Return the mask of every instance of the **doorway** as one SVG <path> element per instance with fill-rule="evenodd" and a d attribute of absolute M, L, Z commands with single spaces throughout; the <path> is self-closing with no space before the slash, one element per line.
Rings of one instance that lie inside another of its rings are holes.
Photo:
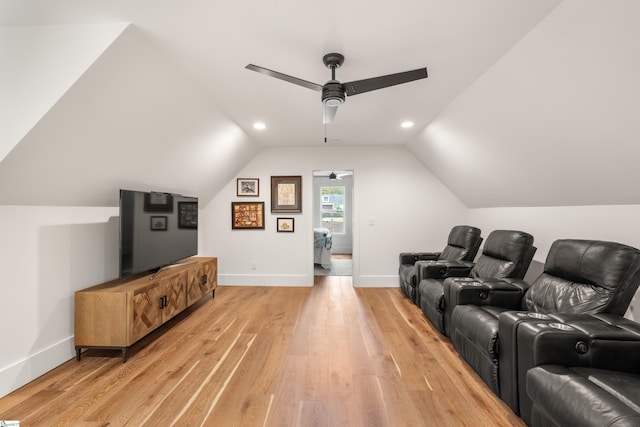
<path fill-rule="evenodd" d="M 352 259 L 353 247 L 353 171 L 341 170 L 313 171 L 313 218 L 314 240 L 314 276 L 353 276 L 353 263 Z"/>

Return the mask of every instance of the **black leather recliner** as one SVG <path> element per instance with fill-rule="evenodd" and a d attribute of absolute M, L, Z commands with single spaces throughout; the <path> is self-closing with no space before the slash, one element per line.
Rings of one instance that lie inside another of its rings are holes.
<path fill-rule="evenodd" d="M 495 230 L 489 234 L 483 247 L 481 255 L 473 266 L 460 274 L 462 270 L 460 265 L 448 262 L 416 263 L 419 270 L 418 275 L 421 279 L 418 285 L 418 296 L 417 300 L 424 314 L 437 329 L 445 335 L 449 334 L 449 323 L 451 308 L 447 306 L 444 294 L 443 281 L 448 280 L 466 280 L 454 277 L 469 277 L 475 280 L 506 279 L 511 278 L 522 279 L 526 273 L 531 262 L 536 249 L 533 245 L 534 240 L 533 236 L 526 232 L 510 230 Z"/>
<path fill-rule="evenodd" d="M 542 274 L 529 286 L 525 281 L 476 283 L 468 284 L 457 283 L 452 285 L 448 295 L 455 305 L 451 319 L 451 339 L 456 350 L 474 369 L 496 394 L 527 422 L 530 403 L 524 391 L 526 371 L 534 365 L 531 359 L 535 353 L 520 340 L 529 328 L 547 325 L 553 330 L 563 328 L 562 316 L 581 316 L 600 313 L 624 314 L 640 282 L 640 252 L 636 249 L 619 243 L 588 240 L 567 240 L 555 241 L 551 246 Z M 549 351 L 562 351 L 558 348 Z"/>
<path fill-rule="evenodd" d="M 580 319 L 569 319 L 563 328 L 542 327 L 534 339 L 542 341 L 541 345 L 536 345 L 537 362 L 548 363 L 528 370 L 526 376 L 526 391 L 533 404 L 527 417 L 529 425 L 534 427 L 555 426 L 582 426 L 586 427 L 605 426 L 640 426 L 640 324 L 619 316 L 595 315 L 596 319 L 584 316 Z M 562 348 L 565 352 L 547 351 L 549 347 Z"/>
<path fill-rule="evenodd" d="M 440 252 L 404 252 L 399 254 L 399 284 L 402 292 L 416 304 L 418 278 L 417 277 L 418 273 L 415 263 L 419 261 L 430 260 L 466 261 L 471 262 L 475 257 L 482 241 L 480 229 L 472 226 L 462 225 L 457 225 L 452 228 L 448 237 L 448 241 L 446 247 Z"/>

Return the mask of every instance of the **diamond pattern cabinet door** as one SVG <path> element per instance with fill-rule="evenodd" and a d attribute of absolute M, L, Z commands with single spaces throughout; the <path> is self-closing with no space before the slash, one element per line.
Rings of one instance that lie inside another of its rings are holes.
<path fill-rule="evenodd" d="M 194 303 L 200 299 L 203 295 L 202 284 L 203 266 L 199 264 L 198 268 L 194 268 L 190 269 L 187 273 L 187 304 L 190 305 Z"/>
<path fill-rule="evenodd" d="M 148 285 L 134 291 L 132 304 L 133 314 L 130 342 L 132 343 L 153 330 L 163 323 L 163 317 L 161 305 L 161 299 L 163 295 L 163 289 L 161 283 L 157 282 L 153 282 Z"/>
<path fill-rule="evenodd" d="M 197 268 L 190 269 L 187 273 L 187 304 L 190 305 L 194 303 L 206 295 L 210 294 L 217 286 L 217 258 L 204 258 L 199 260 L 199 264 Z"/>
<path fill-rule="evenodd" d="M 217 286 L 217 258 L 210 258 L 209 260 L 203 263 L 203 274 L 206 278 L 206 282 L 202 283 L 203 289 L 203 294 L 207 294 L 214 290 Z"/>
<path fill-rule="evenodd" d="M 165 304 L 166 305 L 163 310 L 163 317 L 164 321 L 168 320 L 187 307 L 187 297 L 186 295 L 187 275 L 185 271 L 184 273 L 176 274 L 161 280 L 160 284 L 164 291 L 164 296 L 166 296 Z"/>

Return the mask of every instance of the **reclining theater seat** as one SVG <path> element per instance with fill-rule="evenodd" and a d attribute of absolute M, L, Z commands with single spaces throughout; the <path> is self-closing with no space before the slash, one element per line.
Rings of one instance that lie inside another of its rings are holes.
<path fill-rule="evenodd" d="M 526 232 L 507 230 L 494 230 L 487 238 L 481 255 L 471 269 L 463 276 L 469 276 L 475 280 L 503 279 L 510 278 L 522 279 L 529 267 L 536 249 L 533 245 L 534 237 Z M 447 274 L 451 266 L 446 264 L 439 268 L 441 263 L 437 262 L 430 266 L 423 266 L 418 263 L 421 269 L 418 276 L 422 278 L 418 286 L 418 301 L 423 312 L 432 324 L 444 335 L 448 335 L 450 315 L 452 307 L 448 307 L 444 295 L 443 281 L 456 281 L 465 279 L 455 278 Z"/>
<path fill-rule="evenodd" d="M 573 425 L 583 427 L 613 426 L 618 427 L 640 427 L 640 375 L 623 372 L 580 367 L 567 367 L 556 365 L 545 365 L 531 369 L 527 376 L 528 388 L 536 401 L 532 409 L 530 426 L 535 427 Z"/>
<path fill-rule="evenodd" d="M 543 346 L 563 347 L 564 351 L 557 354 L 545 350 L 551 357 L 544 357 L 543 364 L 528 370 L 526 376 L 526 392 L 532 403 L 528 418 L 529 426 L 536 427 L 572 425 L 584 427 L 611 426 L 640 426 L 640 324 L 620 316 L 606 315 L 583 315 L 569 321 L 570 326 L 560 329 L 548 328 L 538 336 L 545 342 Z M 575 352 L 576 342 L 582 343 L 587 349 L 587 353 Z M 583 361 L 580 356 L 593 353 Z"/>
<path fill-rule="evenodd" d="M 417 291 L 417 269 L 415 265 L 417 261 L 431 260 L 468 261 L 473 261 L 477 253 L 479 247 L 482 241 L 480 228 L 464 225 L 457 225 L 452 228 L 448 237 L 448 241 L 446 246 L 442 252 L 404 252 L 399 254 L 399 284 L 403 293 L 415 303 Z"/>
<path fill-rule="evenodd" d="M 456 303 L 451 318 L 451 339 L 456 350 L 474 369 L 496 394 L 527 421 L 530 411 L 530 403 L 524 390 L 526 372 L 531 366 L 534 355 L 520 340 L 529 328 L 562 328 L 563 316 L 570 318 L 599 313 L 624 314 L 640 282 L 640 250 L 619 243 L 588 240 L 567 240 L 556 240 L 551 247 L 544 266 L 544 272 L 529 286 L 525 281 L 464 284 L 456 282 L 449 291 L 449 297 Z"/>
<path fill-rule="evenodd" d="M 523 406 L 523 418 L 531 427 L 558 426 L 570 425 L 584 427 L 607 426 L 640 426 L 640 324 L 619 315 L 564 315 L 562 328 L 552 327 L 558 324 L 546 324 L 528 323 L 524 326 L 532 326 L 540 331 L 528 338 L 534 345 L 532 350 L 536 353 L 536 366 L 527 370 L 525 380 L 527 396 L 529 403 Z"/>

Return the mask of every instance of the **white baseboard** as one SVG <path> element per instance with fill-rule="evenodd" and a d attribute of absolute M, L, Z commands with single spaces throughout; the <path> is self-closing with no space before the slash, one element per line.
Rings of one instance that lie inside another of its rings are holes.
<path fill-rule="evenodd" d="M 296 287 L 300 286 L 307 287 L 313 286 L 313 276 L 301 275 L 271 275 L 257 274 L 253 275 L 237 274 L 218 274 L 218 284 L 221 286 L 287 286 Z"/>
<path fill-rule="evenodd" d="M 380 275 L 376 276 L 372 275 L 361 275 L 358 277 L 354 277 L 354 287 L 369 287 L 380 288 L 399 287 L 399 279 L 397 275 Z"/>
<path fill-rule="evenodd" d="M 297 275 L 256 275 L 226 274 L 218 274 L 218 284 L 221 286 L 313 286 L 313 276 Z M 361 276 L 353 275 L 353 281 L 354 287 L 399 287 L 397 275 L 378 275 L 380 276 L 368 275 Z"/>
<path fill-rule="evenodd" d="M 0 368 L 0 397 L 4 396 L 32 381 L 47 372 L 75 357 L 74 337 L 72 336 L 52 345 L 8 366 Z"/>

